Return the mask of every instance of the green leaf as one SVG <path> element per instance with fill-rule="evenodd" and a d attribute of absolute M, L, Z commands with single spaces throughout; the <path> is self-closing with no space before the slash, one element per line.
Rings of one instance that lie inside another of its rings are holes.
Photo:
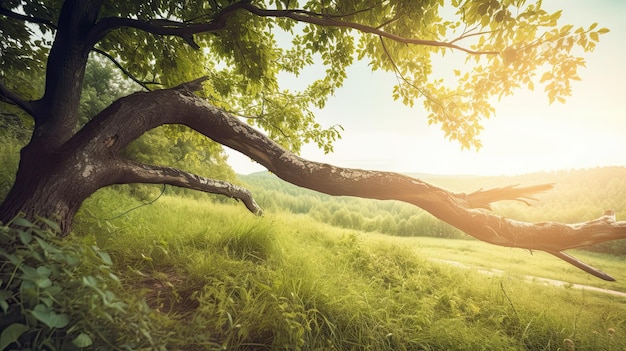
<path fill-rule="evenodd" d="M 566 24 L 568 25 L 565 25 L 561 28 L 560 32 L 564 34 L 567 33 L 569 33 L 574 26 L 570 24 Z"/>
<path fill-rule="evenodd" d="M 0 248 L 0 256 L 4 256 L 5 258 L 9 260 L 9 262 L 15 266 L 19 265 L 22 261 L 22 258 L 19 256 L 14 254 L 10 254 L 4 250 L 5 249 Z"/>
<path fill-rule="evenodd" d="M 97 286 L 98 284 L 97 279 L 92 276 L 87 276 L 83 277 L 83 284 L 88 287 L 94 288 L 98 288 Z"/>
<path fill-rule="evenodd" d="M 69 317 L 64 314 L 58 314 L 43 304 L 38 304 L 30 313 L 38 320 L 42 322 L 51 328 L 63 328 L 69 324 Z"/>
<path fill-rule="evenodd" d="M 56 247 L 48 243 L 44 240 L 36 236 L 35 235 L 35 240 L 37 241 L 39 245 L 45 252 L 49 253 L 53 253 L 57 254 L 61 253 L 61 250 L 60 250 Z"/>
<path fill-rule="evenodd" d="M 110 266 L 113 265 L 112 261 L 108 253 L 105 252 L 100 250 L 96 247 L 94 246 L 93 248 L 105 264 Z"/>
<path fill-rule="evenodd" d="M 9 305 L 7 301 L 5 300 L 0 300 L 0 308 L 2 308 L 3 312 L 6 314 L 9 308 Z"/>
<path fill-rule="evenodd" d="M 54 300 L 52 298 L 48 297 L 40 297 L 40 301 L 48 307 L 51 308 L 54 304 Z"/>
<path fill-rule="evenodd" d="M 44 278 L 46 279 L 41 279 L 37 282 L 37 286 L 42 289 L 45 289 L 51 286 L 52 285 L 52 281 L 48 278 Z"/>
<path fill-rule="evenodd" d="M 33 227 L 33 223 L 32 223 L 24 218 L 20 217 L 15 217 L 11 223 L 14 225 L 20 226 L 24 227 L 29 228 Z"/>
<path fill-rule="evenodd" d="M 73 343 L 76 347 L 83 348 L 91 346 L 93 344 L 93 340 L 87 334 L 83 333 L 80 333 L 76 338 L 72 340 L 72 345 Z"/>
<path fill-rule="evenodd" d="M 0 335 L 0 351 L 4 350 L 8 346 L 17 341 L 19 337 L 23 334 L 29 329 L 26 325 L 18 323 L 14 323 L 4 329 Z"/>
<path fill-rule="evenodd" d="M 56 233 L 60 232 L 60 229 L 59 224 L 46 218 L 38 217 L 37 219 L 47 225 L 50 229 Z"/>
<path fill-rule="evenodd" d="M 11 298 L 13 296 L 13 292 L 12 291 L 4 290 L 0 290 L 0 306 L 6 315 L 9 307 L 7 300 Z"/>
<path fill-rule="evenodd" d="M 25 245 L 29 244 L 32 240 L 32 233 L 25 231 L 20 231 L 19 234 L 20 241 Z"/>
<path fill-rule="evenodd" d="M 51 273 L 52 272 L 48 267 L 44 266 L 39 266 L 41 267 L 37 267 L 36 272 L 37 270 L 37 274 L 38 274 L 42 277 L 48 277 Z"/>

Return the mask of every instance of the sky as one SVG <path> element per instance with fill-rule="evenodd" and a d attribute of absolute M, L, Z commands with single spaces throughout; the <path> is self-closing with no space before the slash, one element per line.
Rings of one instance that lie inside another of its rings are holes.
<path fill-rule="evenodd" d="M 462 150 L 459 143 L 446 140 L 439 126 L 427 124 L 427 115 L 419 100 L 412 109 L 392 99 L 392 89 L 397 80 L 393 73 L 373 72 L 361 61 L 348 69 L 348 79 L 329 101 L 324 109 L 316 112 L 317 121 L 326 126 L 339 124 L 344 128 L 342 139 L 335 141 L 333 154 L 325 154 L 314 145 L 304 146 L 300 156 L 308 159 L 344 167 L 408 173 L 491 175 L 513 175 L 544 171 L 612 166 L 626 166 L 626 110 L 623 103 L 626 98 L 626 46 L 623 39 L 626 35 L 626 1 L 614 0 L 600 0 L 596 1 L 574 0 L 567 1 L 547 0 L 543 2 L 545 10 L 564 9 L 560 23 L 586 27 L 596 22 L 612 31 L 602 36 L 595 50 L 585 54 L 586 66 L 578 72 L 582 80 L 574 83 L 572 96 L 568 97 L 565 104 L 555 103 L 550 105 L 541 86 L 534 91 L 520 90 L 513 96 L 505 98 L 495 104 L 496 115 L 482 123 L 484 128 L 480 136 L 483 146 L 480 150 Z M 248 174 L 266 169 L 245 156 L 227 148 L 230 164 L 238 174 Z"/>

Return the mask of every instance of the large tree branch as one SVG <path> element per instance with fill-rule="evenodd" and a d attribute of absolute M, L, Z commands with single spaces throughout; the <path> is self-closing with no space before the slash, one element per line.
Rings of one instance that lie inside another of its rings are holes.
<path fill-rule="evenodd" d="M 262 211 L 253 198 L 249 190 L 237 185 L 227 182 L 203 177 L 174 168 L 143 164 L 126 160 L 118 160 L 116 167 L 117 171 L 121 171 L 121 175 L 120 182 L 124 184 L 133 183 L 166 184 L 200 191 L 209 193 L 222 195 L 242 201 L 248 210 L 257 215 L 261 215 Z"/>
<path fill-rule="evenodd" d="M 228 5 L 210 21 L 202 23 L 192 23 L 176 21 L 165 19 L 157 19 L 146 21 L 126 18 L 110 17 L 102 19 L 93 29 L 89 36 L 89 44 L 92 46 L 111 30 L 124 27 L 137 29 L 159 35 L 168 35 L 177 36 L 183 39 L 195 49 L 199 49 L 193 38 L 193 34 L 212 32 L 225 28 L 228 17 L 238 10 L 242 9 L 261 17 L 288 18 L 295 21 L 323 26 L 346 28 L 354 29 L 363 33 L 369 33 L 393 40 L 400 43 L 427 46 L 450 48 L 475 55 L 500 54 L 496 51 L 478 51 L 469 49 L 456 44 L 461 38 L 456 39 L 450 42 L 412 38 L 408 38 L 384 31 L 381 26 L 375 27 L 359 23 L 337 19 L 337 15 L 328 15 L 297 9 L 288 9 L 282 10 L 261 8 L 245 0 Z"/>
<path fill-rule="evenodd" d="M 511 186 L 498 189 L 480 190 L 469 194 L 449 192 L 420 180 L 396 173 L 344 168 L 304 159 L 284 149 L 260 132 L 233 116 L 191 93 L 199 88 L 201 80 L 192 84 L 179 86 L 175 89 L 161 90 L 148 93 L 137 93 L 118 101 L 109 109 L 110 115 L 105 113 L 96 117 L 94 124 L 100 124 L 98 118 L 107 118 L 107 124 L 119 129 L 110 131 L 119 136 L 119 148 L 124 146 L 147 130 L 168 123 L 186 125 L 222 144 L 237 150 L 250 157 L 284 180 L 293 184 L 332 195 L 343 195 L 384 200 L 397 200 L 409 203 L 424 209 L 443 221 L 480 240 L 502 246 L 546 251 L 603 279 L 612 280 L 609 276 L 560 252 L 569 249 L 583 247 L 602 242 L 626 238 L 626 222 L 617 222 L 613 216 L 607 215 L 593 221 L 571 224 L 551 222 L 527 223 L 499 216 L 485 209 L 493 202 L 505 200 L 522 200 L 532 198 L 533 194 L 546 190 L 551 185 L 544 185 L 524 188 Z"/>
<path fill-rule="evenodd" d="M 93 46 L 110 31 L 119 28 L 132 28 L 159 35 L 168 35 L 177 36 L 185 40 L 191 46 L 196 49 L 201 48 L 194 42 L 193 35 L 195 34 L 211 32 L 222 29 L 226 26 L 226 20 L 231 14 L 241 8 L 242 2 L 237 2 L 224 8 L 214 17 L 209 22 L 195 23 L 180 22 L 166 19 L 156 19 L 148 21 L 137 20 L 128 18 L 110 17 L 104 18 L 93 28 L 89 34 L 88 43 Z"/>
<path fill-rule="evenodd" d="M 446 42 L 431 40 L 412 38 L 408 38 L 384 31 L 378 27 L 374 27 L 354 22 L 339 20 L 332 17 L 306 11 L 292 9 L 284 10 L 262 9 L 248 2 L 243 2 L 240 7 L 256 15 L 264 17 L 289 18 L 296 21 L 324 26 L 328 26 L 354 29 L 364 33 L 369 33 L 393 40 L 400 43 L 417 45 L 449 48 L 475 55 L 494 54 L 500 54 L 496 51 L 479 51 L 471 50 L 455 44 L 454 42 Z"/>

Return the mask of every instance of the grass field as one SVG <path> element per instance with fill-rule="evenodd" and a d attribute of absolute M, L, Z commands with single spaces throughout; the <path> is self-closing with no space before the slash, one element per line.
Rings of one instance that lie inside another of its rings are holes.
<path fill-rule="evenodd" d="M 366 234 L 367 240 L 381 240 L 407 246 L 420 256 L 453 261 L 483 269 L 495 269 L 503 271 L 504 276 L 510 279 L 520 279 L 526 276 L 532 276 L 553 279 L 578 284 L 619 291 L 626 292 L 626 272 L 623 268 L 626 264 L 626 257 L 620 257 L 578 250 L 567 251 L 572 255 L 585 262 L 603 270 L 616 278 L 616 282 L 610 282 L 599 279 L 549 254 L 542 252 L 532 252 L 520 249 L 500 247 L 475 240 L 456 240 L 425 237 L 415 237 L 409 238 Z"/>
<path fill-rule="evenodd" d="M 594 292 L 528 283 L 519 278 L 524 275 L 533 275 L 623 291 L 626 278 L 620 269 L 621 259 L 576 251 L 578 257 L 618 277 L 618 283 L 606 283 L 546 254 L 492 246 L 478 242 L 427 238 L 400 238 L 335 228 L 301 215 L 270 213 L 260 218 L 250 215 L 242 206 L 165 196 L 155 203 L 112 220 L 105 220 L 135 205 L 112 190 L 98 192 L 86 203 L 77 219 L 73 241 L 96 244 L 109 253 L 127 294 L 142 296 L 157 313 L 160 324 L 170 332 L 162 344 L 170 349 L 201 350 L 572 350 L 626 350 L 626 299 Z M 434 261 L 433 258 L 451 260 L 474 266 L 505 270 L 502 276 L 492 276 Z"/>

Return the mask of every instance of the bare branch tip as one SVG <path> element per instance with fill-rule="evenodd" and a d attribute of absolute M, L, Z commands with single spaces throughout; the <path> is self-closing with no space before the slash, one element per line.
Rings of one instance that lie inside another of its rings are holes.
<path fill-rule="evenodd" d="M 568 254 L 561 251 L 545 251 L 561 259 L 590 274 L 604 280 L 609 281 L 616 281 L 615 278 L 591 266 Z"/>
<path fill-rule="evenodd" d="M 202 83 L 208 80 L 209 78 L 208 76 L 204 76 L 188 82 L 186 82 L 172 88 L 175 90 L 181 90 L 190 92 L 194 92 L 203 90 L 203 88 Z"/>

